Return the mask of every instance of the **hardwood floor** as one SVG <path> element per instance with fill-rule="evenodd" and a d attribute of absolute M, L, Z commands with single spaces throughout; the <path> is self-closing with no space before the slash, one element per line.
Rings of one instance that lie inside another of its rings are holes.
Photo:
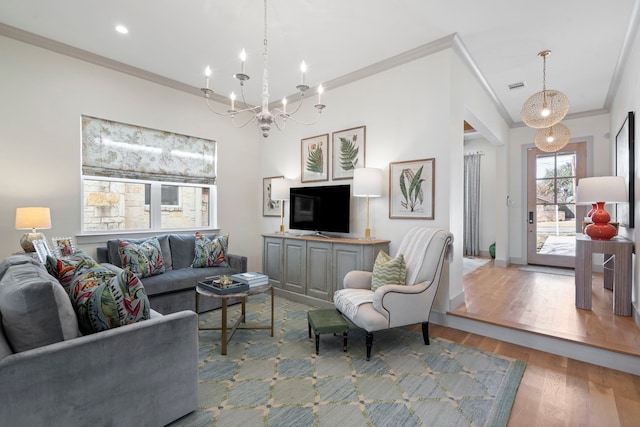
<path fill-rule="evenodd" d="M 574 277 L 522 271 L 516 266 L 505 268 L 494 267 L 490 262 L 464 277 L 465 305 L 454 309 L 450 314 L 538 334 L 556 336 L 566 340 L 574 340 L 592 346 L 640 356 L 640 330 L 631 318 L 614 316 L 611 307 L 611 292 L 602 289 L 602 276 L 597 274 L 594 280 L 593 308 L 591 312 L 574 308 Z M 498 354 L 526 361 L 527 367 L 518 390 L 508 426 L 640 426 L 640 377 L 630 374 L 482 336 L 437 325 L 430 324 L 430 334 Z"/>

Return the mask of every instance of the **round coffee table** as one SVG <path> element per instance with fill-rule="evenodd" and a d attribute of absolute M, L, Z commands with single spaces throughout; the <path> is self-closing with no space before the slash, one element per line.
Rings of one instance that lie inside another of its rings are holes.
<path fill-rule="evenodd" d="M 227 355 L 227 344 L 230 340 L 237 329 L 245 329 L 256 330 L 269 329 L 273 338 L 274 335 L 274 293 L 273 286 L 269 284 L 263 285 L 252 287 L 245 291 L 228 294 L 218 294 L 199 285 L 196 286 L 196 313 L 199 313 L 199 300 L 200 296 L 219 299 L 221 300 L 221 309 L 222 319 L 220 327 L 198 327 L 199 330 L 221 330 L 222 335 L 221 340 L 221 355 Z M 246 299 L 250 296 L 267 292 L 270 291 L 271 303 L 271 318 L 270 325 L 245 325 L 246 315 Z M 228 300 L 232 298 L 241 298 L 241 315 L 230 328 L 228 325 L 227 310 Z"/>

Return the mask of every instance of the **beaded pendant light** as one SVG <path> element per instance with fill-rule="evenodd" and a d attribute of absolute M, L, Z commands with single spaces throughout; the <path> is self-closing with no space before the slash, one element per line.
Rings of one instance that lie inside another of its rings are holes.
<path fill-rule="evenodd" d="M 534 94 L 525 101 L 521 111 L 521 118 L 526 125 L 533 128 L 549 128 L 562 120 L 567 113 L 570 105 L 568 98 L 562 92 L 555 90 L 546 90 L 546 57 L 552 52 L 548 50 L 537 53 L 543 58 L 543 90 Z"/>
<path fill-rule="evenodd" d="M 555 152 L 566 146 L 570 139 L 570 131 L 563 123 L 558 123 L 548 128 L 543 128 L 538 130 L 535 135 L 534 140 L 536 147 L 545 152 Z"/>

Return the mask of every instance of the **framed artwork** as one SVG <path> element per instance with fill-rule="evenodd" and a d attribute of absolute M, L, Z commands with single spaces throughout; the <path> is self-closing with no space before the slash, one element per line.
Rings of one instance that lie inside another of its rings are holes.
<path fill-rule="evenodd" d="M 58 258 L 63 258 L 71 255 L 75 252 L 75 248 L 73 240 L 71 237 L 54 237 L 51 239 L 53 246 L 53 250 L 55 254 Z"/>
<path fill-rule="evenodd" d="M 615 143 L 616 157 L 616 176 L 620 176 L 624 177 L 627 189 L 629 200 L 628 204 L 616 204 L 616 218 L 622 227 L 634 228 L 634 206 L 635 202 L 634 187 L 634 112 L 628 112 L 622 126 L 616 135 Z"/>
<path fill-rule="evenodd" d="M 389 163 L 389 218 L 424 219 L 434 220 L 435 180 L 435 158 Z"/>
<path fill-rule="evenodd" d="M 329 134 L 324 134 L 301 140 L 301 182 L 328 181 Z"/>
<path fill-rule="evenodd" d="M 353 179 L 353 170 L 356 168 L 365 167 L 366 126 L 359 127 L 338 131 L 332 133 L 332 150 L 333 154 L 332 169 L 332 180 L 347 179 Z"/>
<path fill-rule="evenodd" d="M 37 239 L 32 242 L 39 260 L 41 263 L 45 264 L 48 255 L 51 256 L 53 255 L 45 239 Z"/>
<path fill-rule="evenodd" d="M 284 176 L 275 176 L 273 177 L 269 177 L 263 178 L 263 211 L 262 215 L 266 217 L 271 216 L 276 217 L 280 217 L 281 207 L 280 209 L 281 201 L 279 200 L 271 200 L 271 183 L 272 179 L 280 178 L 284 178 Z"/>

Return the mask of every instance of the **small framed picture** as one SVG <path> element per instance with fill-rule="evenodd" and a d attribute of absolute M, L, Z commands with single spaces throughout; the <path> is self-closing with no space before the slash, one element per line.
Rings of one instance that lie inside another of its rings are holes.
<path fill-rule="evenodd" d="M 34 246 L 37 255 L 40 262 L 44 264 L 46 261 L 48 255 L 51 256 L 53 255 L 47 243 L 46 239 L 37 239 L 32 242 Z"/>
<path fill-rule="evenodd" d="M 272 191 L 271 193 L 272 188 L 271 181 L 277 178 L 284 178 L 284 176 L 275 176 L 273 177 L 269 177 L 263 178 L 263 216 L 267 217 L 270 216 L 276 217 L 280 217 L 281 213 L 280 214 L 281 207 L 280 209 L 281 200 L 273 200 L 271 197 Z"/>
<path fill-rule="evenodd" d="M 434 220 L 435 158 L 425 159 L 390 163 L 389 172 L 389 218 L 422 219 Z"/>
<path fill-rule="evenodd" d="M 328 181 L 329 134 L 324 134 L 301 140 L 301 182 Z"/>
<path fill-rule="evenodd" d="M 72 237 L 52 237 L 53 251 L 57 257 L 62 258 L 72 255 L 76 251 Z"/>
<path fill-rule="evenodd" d="M 353 179 L 354 168 L 360 168 L 365 167 L 366 126 L 355 127 L 357 128 L 346 129 L 332 133 L 332 150 L 333 154 L 332 169 L 332 180 L 347 179 Z"/>

